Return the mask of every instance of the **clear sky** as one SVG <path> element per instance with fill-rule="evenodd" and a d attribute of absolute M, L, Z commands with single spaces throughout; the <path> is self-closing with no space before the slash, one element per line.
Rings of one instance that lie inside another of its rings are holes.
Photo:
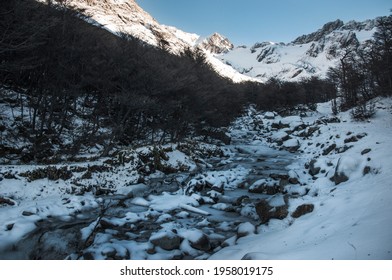
<path fill-rule="evenodd" d="M 252 45 L 256 42 L 270 41 L 287 43 L 299 36 L 313 32 L 320 28 L 325 23 L 339 19 L 344 21 L 355 20 L 360 21 L 390 14 L 392 0 L 270 0 L 135 0 L 140 6 L 162 24 L 174 26 L 186 32 L 207 36 L 217 32 L 225 36 L 236 45 Z"/>

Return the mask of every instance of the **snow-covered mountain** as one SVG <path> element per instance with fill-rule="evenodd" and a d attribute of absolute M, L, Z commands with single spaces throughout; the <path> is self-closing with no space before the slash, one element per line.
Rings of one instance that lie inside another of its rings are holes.
<path fill-rule="evenodd" d="M 351 21 L 346 24 L 339 20 L 325 24 L 322 28 L 315 32 L 307 35 L 302 35 L 289 44 L 269 42 L 257 43 L 250 47 L 238 47 L 226 53 L 222 53 L 217 57 L 222 61 L 236 69 L 240 72 L 249 76 L 260 79 L 264 81 L 270 78 L 275 78 L 294 81 L 304 78 L 314 76 L 324 77 L 329 67 L 334 66 L 339 60 L 347 49 L 362 47 L 366 45 L 367 40 L 371 39 L 376 27 L 376 23 L 377 19 L 360 22 Z"/>
<path fill-rule="evenodd" d="M 377 19 L 360 22 L 352 21 L 344 23 L 340 20 L 328 23 L 318 30 L 310 34 L 301 36 L 289 43 L 280 43 L 268 42 L 256 43 L 252 46 L 242 46 L 236 47 L 225 37 L 217 33 L 203 39 L 197 34 L 185 32 L 175 27 L 163 25 L 140 7 L 135 0 L 70 0 L 62 2 L 69 7 L 80 11 L 87 16 L 88 21 L 116 34 L 127 33 L 151 45 L 164 48 L 171 53 L 178 54 L 187 49 L 200 49 L 205 52 L 207 60 L 219 75 L 232 79 L 234 82 L 251 81 L 263 82 L 271 78 L 292 81 L 296 81 L 313 76 L 324 77 L 329 67 L 334 66 L 347 49 L 364 46 L 374 33 Z M 48 0 L 37 0 L 43 2 Z"/>
<path fill-rule="evenodd" d="M 137 38 L 151 45 L 159 47 L 163 47 L 171 53 L 178 54 L 187 49 L 200 49 L 205 52 L 207 60 L 211 65 L 221 76 L 229 78 L 236 82 L 256 80 L 248 76 L 242 74 L 225 63 L 214 57 L 214 55 L 226 52 L 234 48 L 234 45 L 225 37 L 215 32 L 211 37 L 203 38 L 196 34 L 184 32 L 175 27 L 163 25 L 142 9 L 135 0 L 70 0 L 68 1 L 63 1 L 62 5 L 67 5 L 67 7 L 80 11 L 83 15 L 87 16 L 86 20 L 93 24 L 97 25 L 115 34 L 120 34 L 125 33 Z M 60 1 L 52 1 L 52 3 L 58 4 Z M 46 3 L 48 0 L 37 0 Z"/>
<path fill-rule="evenodd" d="M 218 33 L 214 33 L 214 34 L 198 43 L 198 46 L 202 48 L 203 49 L 210 51 L 212 53 L 217 54 L 226 53 L 234 48 L 234 46 L 229 40 Z"/>

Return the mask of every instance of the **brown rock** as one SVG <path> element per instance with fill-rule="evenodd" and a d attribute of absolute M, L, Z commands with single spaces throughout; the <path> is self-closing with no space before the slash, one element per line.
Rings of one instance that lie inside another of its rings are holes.
<path fill-rule="evenodd" d="M 261 224 L 265 224 L 266 223 L 271 219 L 279 219 L 281 220 L 287 217 L 288 213 L 288 200 L 286 196 L 285 198 L 285 204 L 281 206 L 274 207 L 269 204 L 267 200 L 263 199 L 255 205 L 256 212 L 260 218 Z"/>
<path fill-rule="evenodd" d="M 314 208 L 314 205 L 312 204 L 305 204 L 298 206 L 294 212 L 290 215 L 294 218 L 298 218 L 308 213 L 309 213 L 313 212 Z"/>
<path fill-rule="evenodd" d="M 207 252 L 208 251 L 211 249 L 211 244 L 209 238 L 207 237 L 208 236 L 204 234 L 196 241 L 189 241 L 190 244 L 193 248 L 198 250 Z"/>
<path fill-rule="evenodd" d="M 172 232 L 168 232 L 165 234 L 159 235 L 155 238 L 154 236 L 150 238 L 150 242 L 156 246 L 158 246 L 165 250 L 171 251 L 170 250 L 178 249 L 179 248 L 182 241 L 182 238 Z"/>

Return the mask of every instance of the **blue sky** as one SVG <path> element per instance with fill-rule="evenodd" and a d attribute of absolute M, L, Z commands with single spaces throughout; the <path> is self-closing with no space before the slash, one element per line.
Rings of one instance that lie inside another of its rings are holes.
<path fill-rule="evenodd" d="M 251 45 L 257 42 L 267 41 L 282 42 L 289 42 L 301 35 L 313 32 L 329 21 L 340 19 L 346 22 L 353 19 L 358 21 L 385 15 L 389 15 L 392 8 L 392 1 L 388 0 L 297 0 L 291 1 L 287 0 L 136 0 L 139 5 L 162 24 L 175 26 L 187 32 L 196 33 L 202 36 L 207 36 L 217 32 L 227 37 L 236 45 Z"/>

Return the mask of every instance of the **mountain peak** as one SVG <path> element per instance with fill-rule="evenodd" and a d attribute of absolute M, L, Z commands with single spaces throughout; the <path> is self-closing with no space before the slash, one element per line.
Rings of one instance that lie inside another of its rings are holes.
<path fill-rule="evenodd" d="M 235 47 L 234 46 L 227 38 L 220 34 L 216 32 L 215 33 L 203 40 L 199 45 L 201 47 L 206 50 L 210 51 L 212 53 L 216 54 L 225 53 L 233 49 Z"/>
<path fill-rule="evenodd" d="M 307 35 L 303 35 L 295 39 L 292 43 L 295 44 L 306 44 L 312 42 L 318 41 L 322 38 L 334 31 L 344 26 L 344 22 L 339 19 L 336 20 L 325 24 L 324 24 L 322 28 L 318 30 L 317 31 Z"/>

